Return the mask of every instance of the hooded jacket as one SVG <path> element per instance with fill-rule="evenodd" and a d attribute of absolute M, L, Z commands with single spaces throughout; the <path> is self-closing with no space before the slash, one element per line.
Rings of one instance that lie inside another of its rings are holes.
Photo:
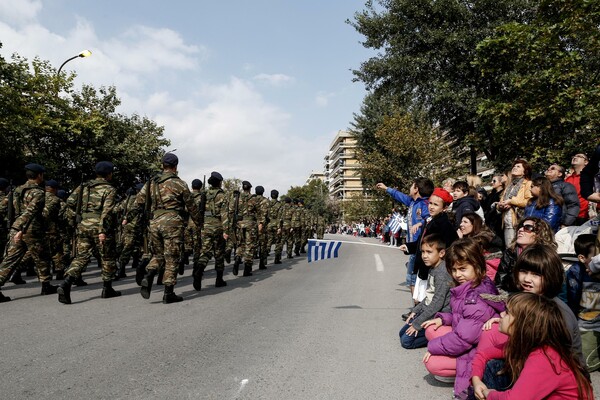
<path fill-rule="evenodd" d="M 454 225 L 456 229 L 458 229 L 462 219 L 462 215 L 469 213 L 476 213 L 476 211 L 480 209 L 480 205 L 478 201 L 474 198 L 470 196 L 466 196 L 456 200 L 452 204 L 452 210 L 455 216 L 455 221 Z"/>

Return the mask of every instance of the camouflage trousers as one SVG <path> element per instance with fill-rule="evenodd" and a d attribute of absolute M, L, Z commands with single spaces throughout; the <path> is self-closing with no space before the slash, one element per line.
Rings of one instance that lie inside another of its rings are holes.
<path fill-rule="evenodd" d="M 270 247 L 268 247 L 268 233 L 266 225 L 262 230 L 263 231 L 258 233 L 258 239 L 257 243 L 259 255 L 260 259 L 262 259 L 266 264 L 267 257 L 270 251 Z"/>
<path fill-rule="evenodd" d="M 121 234 L 120 241 L 119 246 L 118 244 L 119 261 L 122 265 L 127 265 L 130 259 L 135 255 L 139 257 L 141 254 L 142 237 L 141 233 L 137 227 L 125 225 Z"/>
<path fill-rule="evenodd" d="M 6 229 L 0 228 L 0 262 L 3 260 L 6 249 L 8 237 L 8 232 Z"/>
<path fill-rule="evenodd" d="M 102 269 L 101 276 L 103 281 L 112 281 L 116 270 L 116 247 L 114 235 L 107 234 L 104 242 L 100 243 L 98 231 L 96 228 L 89 228 L 82 226 L 78 226 L 77 234 L 76 255 L 65 273 L 66 276 L 78 278 L 88 265 L 92 256 L 96 258 Z"/>
<path fill-rule="evenodd" d="M 281 256 L 283 248 L 282 232 L 278 233 L 279 227 L 277 226 L 273 226 L 268 228 L 268 237 L 267 250 L 270 252 L 271 247 L 275 246 L 274 253 L 275 251 L 275 256 Z"/>
<path fill-rule="evenodd" d="M 150 222 L 149 232 L 152 257 L 147 267 L 147 271 L 159 271 L 164 269 L 163 284 L 167 286 L 174 286 L 177 282 L 177 275 L 182 254 L 184 235 L 184 228 L 183 219 L 176 212 L 169 212 L 155 218 Z"/>
<path fill-rule="evenodd" d="M 49 257 L 47 250 L 43 240 L 38 235 L 28 234 L 24 234 L 21 240 L 17 242 L 14 241 L 14 236 L 17 232 L 12 230 L 6 250 L 4 259 L 0 265 L 0 288 L 8 280 L 11 274 L 23 258 L 28 251 L 35 263 L 37 275 L 40 282 L 51 281 Z"/>
<path fill-rule="evenodd" d="M 324 238 L 325 228 L 326 227 L 317 227 L 316 232 L 317 239 L 322 239 Z"/>
<path fill-rule="evenodd" d="M 202 247 L 198 258 L 198 262 L 194 261 L 194 265 L 198 265 L 201 272 L 204 271 L 210 259 L 214 256 L 215 260 L 215 270 L 220 271 L 224 271 L 224 262 L 225 240 L 223 237 L 223 229 L 211 229 L 205 226 L 201 233 L 202 237 Z"/>
<path fill-rule="evenodd" d="M 193 234 L 191 251 L 193 254 L 193 263 L 196 264 L 200 261 L 201 254 L 203 250 L 204 236 L 204 231 L 194 227 L 192 234 Z M 187 252 L 187 245 L 186 250 Z"/>
<path fill-rule="evenodd" d="M 282 230 L 281 243 L 281 247 L 285 244 L 286 248 L 286 251 L 288 256 L 292 256 L 293 254 L 293 248 L 294 244 L 293 239 L 293 233 L 292 228 L 288 227 L 284 227 Z"/>
<path fill-rule="evenodd" d="M 50 257 L 55 271 L 64 271 L 67 264 L 64 254 L 63 238 L 58 235 L 52 234 L 47 234 L 45 237 L 46 247 L 48 251 Z"/>
<path fill-rule="evenodd" d="M 238 224 L 237 234 L 236 235 L 238 240 L 237 255 L 241 256 L 245 264 L 253 265 L 254 254 L 257 248 L 258 244 L 258 230 L 256 224 Z"/>
<path fill-rule="evenodd" d="M 291 234 L 293 247 L 295 252 L 299 252 L 301 247 L 303 238 L 302 237 L 302 228 L 300 227 L 293 227 L 293 231 Z"/>

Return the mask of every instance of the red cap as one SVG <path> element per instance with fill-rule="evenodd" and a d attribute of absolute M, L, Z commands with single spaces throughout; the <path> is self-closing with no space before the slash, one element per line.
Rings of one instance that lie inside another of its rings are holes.
<path fill-rule="evenodd" d="M 442 188 L 435 188 L 432 194 L 432 196 L 434 195 L 439 197 L 442 199 L 444 203 L 448 204 L 452 203 L 454 199 L 453 198 L 451 194 L 446 190 Z"/>

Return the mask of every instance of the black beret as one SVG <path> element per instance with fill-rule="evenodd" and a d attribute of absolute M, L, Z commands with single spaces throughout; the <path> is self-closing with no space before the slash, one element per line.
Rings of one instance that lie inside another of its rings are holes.
<path fill-rule="evenodd" d="M 219 172 L 214 171 L 212 171 L 210 177 L 220 180 L 218 181 L 223 181 L 223 177 L 222 176 Z"/>
<path fill-rule="evenodd" d="M 95 172 L 98 174 L 103 175 L 107 175 L 113 172 L 114 170 L 114 164 L 108 161 L 101 161 L 96 164 L 95 168 Z"/>
<path fill-rule="evenodd" d="M 162 161 L 162 163 L 171 166 L 177 166 L 178 164 L 178 158 L 175 154 L 171 153 L 167 153 L 163 156 Z"/>
<path fill-rule="evenodd" d="M 286 196 L 284 200 L 286 203 L 291 203 L 292 201 L 292 199 L 291 198 Z"/>
<path fill-rule="evenodd" d="M 263 194 L 265 190 L 264 187 L 259 185 L 255 189 L 255 193 L 261 195 Z"/>
<path fill-rule="evenodd" d="M 243 181 L 242 184 L 243 187 L 247 187 L 251 188 L 252 187 L 251 183 L 247 181 Z"/>
<path fill-rule="evenodd" d="M 273 198 L 277 198 L 279 196 L 279 192 L 276 190 L 271 190 L 271 197 Z"/>
<path fill-rule="evenodd" d="M 67 198 L 67 194 L 66 191 L 61 189 L 62 190 L 58 190 L 56 195 L 61 199 L 65 199 Z"/>
<path fill-rule="evenodd" d="M 4 189 L 8 187 L 9 186 L 9 182 L 8 180 L 4 178 L 0 178 L 0 189 Z"/>
<path fill-rule="evenodd" d="M 194 189 L 198 189 L 202 188 L 202 181 L 199 179 L 194 179 L 191 184 L 193 190 Z"/>
<path fill-rule="evenodd" d="M 46 172 L 45 171 L 45 169 L 41 165 L 33 163 L 32 163 L 25 165 L 25 169 L 28 170 L 38 173 L 38 174 Z"/>
<path fill-rule="evenodd" d="M 55 188 L 53 189 L 57 189 L 59 186 L 58 182 L 56 180 L 52 180 L 52 179 L 50 180 L 46 180 L 45 185 L 45 186 Z"/>

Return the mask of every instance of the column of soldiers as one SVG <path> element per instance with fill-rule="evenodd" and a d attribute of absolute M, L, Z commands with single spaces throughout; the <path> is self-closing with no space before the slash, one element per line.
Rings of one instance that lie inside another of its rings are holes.
<path fill-rule="evenodd" d="M 93 255 L 97 260 L 103 282 L 102 299 L 117 297 L 122 293 L 112 288 L 112 282 L 126 277 L 125 268 L 132 258 L 142 298 L 149 299 L 156 276 L 163 274 L 162 282 L 164 286 L 163 303 L 169 304 L 184 300 L 174 292 L 178 273 L 183 274 L 184 261 L 193 253 L 193 287 L 200 292 L 204 273 L 210 259 L 214 257 L 216 274 L 215 288 L 228 285 L 224 279 L 225 262 L 230 263 L 233 252 L 233 274 L 237 276 L 243 263 L 243 277 L 252 276 L 254 256 L 258 255 L 259 269 L 266 269 L 268 255 L 274 248 L 274 264 L 281 264 L 284 245 L 289 259 L 304 253 L 307 242 L 315 233 L 322 238 L 325 225 L 323 217 L 312 214 L 304 205 L 304 201 L 286 197 L 280 202 L 278 190 L 272 190 L 269 199 L 263 196 L 265 189 L 258 185 L 252 195 L 250 182 L 242 181 L 242 190 L 227 194 L 222 188 L 223 177 L 217 172 L 211 172 L 207 187 L 197 178 L 192 183 L 192 191 L 177 175 L 178 157 L 168 152 L 162 159 L 162 172 L 127 190 L 125 198 L 118 202 L 116 190 L 111 183 L 114 165 L 106 161 L 98 162 L 95 168 L 96 178 L 78 186 L 65 201 L 66 195 L 55 180 L 44 181 L 44 168 L 37 164 L 28 164 L 25 169 L 27 182 L 14 190 L 6 179 L 0 178 L 0 289 L 10 278 L 13 283 L 26 283 L 20 277 L 19 266 L 30 259 L 35 266 L 37 276 L 42 285 L 41 295 L 57 293 L 59 303 L 71 304 L 71 286 L 86 285 L 81 276 Z M 59 286 L 51 286 L 52 270 L 62 282 Z M 0 290 L 0 302 L 11 301 Z"/>

